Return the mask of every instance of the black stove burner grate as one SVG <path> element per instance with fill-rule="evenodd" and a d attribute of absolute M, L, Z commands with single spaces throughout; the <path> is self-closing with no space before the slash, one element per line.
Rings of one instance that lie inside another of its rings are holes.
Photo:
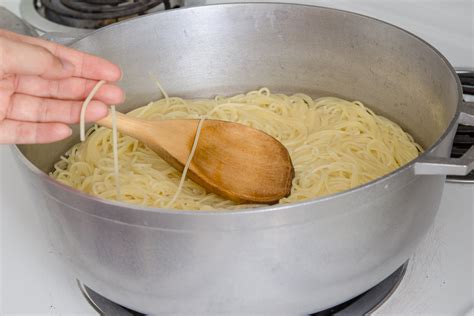
<path fill-rule="evenodd" d="M 163 3 L 166 9 L 170 8 L 170 0 L 40 0 L 38 5 L 36 6 L 38 11 L 42 12 L 45 17 L 50 20 L 57 23 L 69 26 L 90 29 L 95 29 L 132 17 L 145 14 L 150 10 Z"/>
<path fill-rule="evenodd" d="M 474 95 L 474 72 L 473 72 L 462 71 L 458 72 L 458 76 L 460 79 L 463 89 L 463 93 L 465 94 Z"/>
<path fill-rule="evenodd" d="M 464 153 L 468 151 L 471 146 L 474 146 L 474 127 L 471 126 L 459 125 L 454 139 L 451 154 L 451 158 L 457 158 L 461 157 Z M 464 95 L 474 95 L 474 72 L 459 71 L 458 75 L 462 85 Z M 466 176 L 448 176 L 448 181 L 455 182 L 467 182 L 471 183 L 474 182 L 474 171 Z"/>
<path fill-rule="evenodd" d="M 462 156 L 474 143 L 474 127 L 472 126 L 459 125 L 455 136 L 452 150 L 451 157 L 458 158 Z"/>
<path fill-rule="evenodd" d="M 407 262 L 377 285 L 360 295 L 346 302 L 326 310 L 310 314 L 310 316 L 343 316 L 348 315 L 353 316 L 366 315 L 373 312 L 389 298 L 399 285 L 405 273 L 408 262 Z M 86 299 L 96 311 L 103 315 L 126 316 L 146 316 L 146 315 L 129 309 L 111 301 L 92 290 L 78 281 L 79 286 Z"/>

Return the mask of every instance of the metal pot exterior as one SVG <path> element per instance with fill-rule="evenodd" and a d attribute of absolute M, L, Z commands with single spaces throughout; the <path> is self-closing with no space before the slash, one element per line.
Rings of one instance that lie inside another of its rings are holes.
<path fill-rule="evenodd" d="M 91 209 L 82 209 L 68 205 L 73 192 L 63 193 L 61 188 L 39 179 L 24 168 L 28 179 L 34 179 L 35 191 L 47 205 L 41 208 L 41 215 L 55 249 L 70 264 L 79 280 L 111 300 L 143 313 L 195 313 L 212 314 L 233 313 L 241 315 L 254 313 L 275 314 L 306 314 L 330 307 L 362 293 L 382 280 L 407 260 L 434 220 L 442 193 L 445 178 L 438 176 L 411 177 L 408 169 L 402 180 L 398 176 L 378 184 L 366 192 L 357 192 L 318 203 L 308 203 L 295 208 L 251 214 L 196 215 L 197 219 L 156 214 L 156 225 L 147 228 L 146 218 L 142 218 L 142 225 L 124 223 L 93 215 L 94 211 L 105 210 L 100 201 L 88 204 Z M 127 211 L 110 205 L 106 210 Z"/>
<path fill-rule="evenodd" d="M 33 192 L 45 203 L 40 209 L 51 240 L 60 255 L 67 260 L 80 280 L 95 291 L 120 304 L 144 313 L 241 314 L 305 314 L 325 309 L 360 294 L 385 278 L 407 260 L 434 220 L 442 194 L 445 176 L 441 175 L 416 175 L 412 164 L 374 182 L 340 194 L 295 204 L 232 212 L 188 212 L 142 208 L 98 199 L 81 193 L 57 183 L 38 170 L 48 171 L 61 153 L 76 142 L 78 138 L 51 145 L 14 147 L 26 179 L 32 183 Z M 431 156 L 448 157 L 459 113 L 460 93 L 458 83 L 449 64 L 427 44 L 402 30 L 373 19 L 337 10 L 284 4 L 241 4 L 194 8 L 143 17 L 100 30 L 72 44 L 76 48 L 104 56 L 120 64 L 126 75 L 122 83 L 128 98 L 122 109 L 126 111 L 159 97 L 148 72 L 160 77 L 170 94 L 190 97 L 237 93 L 264 85 L 282 92 L 307 92 L 313 95 L 336 94 L 361 101 L 399 123 L 427 148 Z"/>

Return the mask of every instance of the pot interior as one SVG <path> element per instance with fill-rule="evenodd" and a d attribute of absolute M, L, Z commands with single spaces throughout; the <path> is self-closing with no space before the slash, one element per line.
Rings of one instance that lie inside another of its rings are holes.
<path fill-rule="evenodd" d="M 152 77 L 157 77 L 170 95 L 191 98 L 241 93 L 265 86 L 274 92 L 288 93 L 303 92 L 313 97 L 326 96 L 338 96 L 351 100 L 360 100 L 375 111 L 398 123 L 426 149 L 433 145 L 446 130 L 456 113 L 459 96 L 457 82 L 451 68 L 444 58 L 420 39 L 395 27 L 370 18 L 334 9 L 288 4 L 229 4 L 168 11 L 142 17 L 101 29 L 74 43 L 72 47 L 110 59 L 122 68 L 124 76 L 120 83 L 127 95 L 127 100 L 118 110 L 125 112 L 162 97 Z M 61 154 L 80 140 L 76 127 L 72 138 L 54 144 L 18 146 L 27 159 L 44 172 L 49 172 Z"/>

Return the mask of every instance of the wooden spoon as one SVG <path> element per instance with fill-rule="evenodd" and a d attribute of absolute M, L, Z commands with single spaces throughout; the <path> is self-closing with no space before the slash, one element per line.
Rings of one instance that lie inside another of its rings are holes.
<path fill-rule="evenodd" d="M 195 154 L 190 165 L 188 173 L 189 178 L 202 186 L 207 190 L 238 203 L 263 203 L 268 204 L 277 203 L 282 197 L 287 197 L 290 193 L 294 171 L 288 151 L 279 141 L 262 131 L 237 123 L 215 120 L 204 120 Z M 121 133 L 135 138 L 144 143 L 177 170 L 182 171 L 190 153 L 200 120 L 190 119 L 164 120 L 148 120 L 135 118 L 116 112 L 117 128 Z M 100 125 L 112 128 L 112 119 L 110 115 L 96 123 Z"/>

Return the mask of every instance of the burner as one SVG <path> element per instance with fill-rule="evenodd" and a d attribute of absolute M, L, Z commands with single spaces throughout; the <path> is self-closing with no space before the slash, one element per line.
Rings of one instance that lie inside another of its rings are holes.
<path fill-rule="evenodd" d="M 474 127 L 471 126 L 459 125 L 455 136 L 451 153 L 451 157 L 458 158 L 462 156 L 470 147 L 474 145 Z M 462 85 L 464 95 L 474 95 L 474 72 L 470 71 L 458 71 L 458 75 Z M 474 171 L 473 171 L 466 176 L 448 176 L 447 180 L 451 182 L 455 182 L 474 183 Z"/>
<path fill-rule="evenodd" d="M 311 314 L 311 316 L 326 316 L 333 315 L 337 316 L 350 315 L 356 316 L 361 315 L 365 315 L 374 312 L 380 305 L 384 303 L 397 288 L 405 273 L 408 262 L 407 262 L 377 285 L 360 295 L 346 302 L 326 310 Z M 84 296 L 94 309 L 101 315 L 128 316 L 146 316 L 144 314 L 131 310 L 111 301 L 92 290 L 78 281 L 78 284 Z"/>
<path fill-rule="evenodd" d="M 36 9 L 42 13 L 48 20 L 64 25 L 81 28 L 90 29 L 95 29 L 132 17 L 145 14 L 151 9 L 163 3 L 166 9 L 170 9 L 170 0 L 40 0 L 36 2 Z"/>

